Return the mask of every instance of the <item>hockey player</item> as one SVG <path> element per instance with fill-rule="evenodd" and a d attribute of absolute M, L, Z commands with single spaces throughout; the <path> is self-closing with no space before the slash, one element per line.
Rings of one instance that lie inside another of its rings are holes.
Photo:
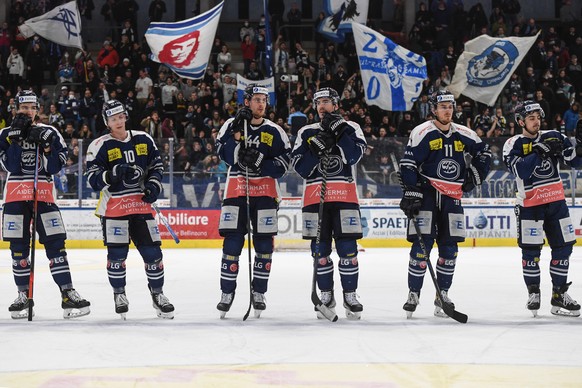
<path fill-rule="evenodd" d="M 52 276 L 61 291 L 64 318 L 74 318 L 90 314 L 90 302 L 82 298 L 73 287 L 65 246 L 66 232 L 59 209 L 53 198 L 54 185 L 52 175 L 58 173 L 67 161 L 67 147 L 60 133 L 54 127 L 38 123 L 39 101 L 33 91 L 25 90 L 18 93 L 15 98 L 17 112 L 10 127 L 4 128 L 0 133 L 0 165 L 8 174 L 5 190 L 2 231 L 3 240 L 9 242 L 13 263 L 13 274 L 19 295 L 9 309 L 13 319 L 28 318 L 29 299 L 30 259 L 29 259 L 31 236 L 30 226 L 32 221 L 34 202 L 33 195 L 35 171 L 38 165 L 36 231 L 39 236 L 39 242 L 44 245 Z M 37 160 L 37 149 L 40 156 Z"/>
<path fill-rule="evenodd" d="M 162 188 L 163 165 L 156 146 L 151 136 L 142 131 L 134 131 L 126 128 L 128 114 L 123 104 L 116 100 L 110 100 L 103 104 L 102 115 L 103 119 L 110 132 L 98 138 L 91 143 L 87 152 L 87 170 L 88 180 L 93 190 L 102 191 L 96 213 L 101 219 L 104 240 L 104 244 L 107 248 L 107 272 L 114 295 L 115 311 L 125 319 L 129 303 L 125 292 L 126 280 L 126 262 L 131 238 L 144 261 L 146 274 L 154 308 L 159 318 L 174 319 L 174 307 L 163 293 L 164 277 L 164 268 L 160 234 L 151 210 L 151 204 L 157 200 Z"/>
<path fill-rule="evenodd" d="M 407 238 L 412 243 L 408 268 L 408 282 L 409 292 L 407 300 L 403 307 L 409 319 L 417 308 L 427 266 L 426 259 L 412 222 L 418 222 L 429 256 L 435 240 L 438 246 L 439 258 L 436 265 L 437 281 L 442 294 L 435 299 L 435 316 L 445 317 L 440 301 L 455 306 L 447 295 L 452 283 L 458 251 L 458 243 L 465 240 L 464 214 L 461 199 L 463 192 L 469 192 L 483 181 L 489 172 L 491 155 L 489 148 L 473 131 L 452 121 L 455 105 L 454 96 L 446 90 L 433 93 L 430 99 L 431 110 L 435 118 L 417 126 L 412 131 L 403 157 L 400 162 L 403 196 L 399 206 L 409 219 Z M 465 155 L 470 155 L 471 163 L 466 162 Z"/>
<path fill-rule="evenodd" d="M 539 265 L 541 250 L 544 243 L 544 231 L 551 249 L 551 258 L 549 269 L 552 282 L 551 313 L 555 315 L 580 316 L 580 305 L 568 295 L 567 291 L 571 283 L 567 282 L 569 261 L 576 239 L 572 222 L 566 202 L 558 166 L 560 161 L 573 167 L 582 167 L 582 131 L 579 127 L 576 134 L 577 145 L 575 150 L 568 138 L 557 131 L 540 131 L 541 122 L 545 114 L 539 103 L 527 100 L 515 108 L 515 121 L 522 129 L 522 133 L 507 140 L 503 149 L 504 162 L 510 171 L 516 176 L 517 186 L 517 203 L 516 207 L 518 244 L 522 251 L 523 276 L 529 295 L 526 307 L 535 317 L 540 307 L 540 269 Z"/>
<path fill-rule="evenodd" d="M 244 106 L 240 108 L 235 117 L 226 121 L 219 132 L 217 140 L 217 150 L 221 159 L 230 166 L 226 183 L 219 227 L 220 236 L 224 236 L 220 285 L 222 292 L 220 301 L 217 306 L 222 319 L 229 310 L 235 295 L 237 277 L 239 270 L 239 260 L 247 231 L 247 207 L 249 205 L 255 253 L 252 286 L 252 304 L 256 317 L 260 317 L 261 312 L 266 309 L 265 295 L 271 268 L 273 248 L 273 238 L 278 232 L 277 212 L 280 195 L 276 178 L 283 176 L 287 172 L 289 165 L 290 142 L 286 133 L 280 126 L 264 118 L 268 104 L 268 89 L 252 84 L 244 90 Z M 248 192 L 250 204 L 247 205 L 247 173 L 249 183 Z M 246 132 L 249 138 L 243 138 Z"/>
<path fill-rule="evenodd" d="M 320 122 L 302 127 L 298 132 L 292 155 L 293 164 L 297 173 L 303 177 L 305 182 L 302 209 L 303 215 L 302 228 L 303 238 L 311 240 L 311 254 L 317 262 L 317 284 L 320 291 L 320 300 L 335 313 L 334 283 L 333 279 L 334 265 L 331 255 L 333 237 L 339 258 L 339 271 L 343 293 L 343 303 L 348 319 L 360 319 L 363 307 L 357 298 L 358 276 L 359 270 L 357 240 L 362 238 L 361 218 L 355 178 L 355 167 L 362 157 L 367 146 L 362 130 L 357 123 L 344 120 L 338 111 L 339 95 L 334 89 L 326 87 L 314 93 L 313 106 L 319 116 Z M 322 180 L 322 170 L 326 168 L 326 188 L 321 226 L 320 247 L 316 243 L 318 218 Z M 323 318 L 322 314 L 316 310 L 318 318 Z"/>

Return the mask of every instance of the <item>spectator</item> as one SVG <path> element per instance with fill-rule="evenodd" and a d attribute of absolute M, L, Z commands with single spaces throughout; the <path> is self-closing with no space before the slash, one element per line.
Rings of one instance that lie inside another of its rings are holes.
<path fill-rule="evenodd" d="M 9 86 L 12 92 L 16 92 L 16 88 L 21 85 L 25 67 L 24 66 L 24 61 L 17 48 L 13 46 L 12 51 L 7 60 L 6 65 L 8 70 L 9 80 Z"/>
<path fill-rule="evenodd" d="M 217 56 L 218 67 L 218 71 L 221 72 L 224 70 L 224 66 L 227 64 L 231 64 L 232 60 L 232 56 L 230 52 L 228 50 L 228 45 L 224 44 L 223 43 L 221 50 L 221 51 Z"/>
<path fill-rule="evenodd" d="M 295 47 L 294 44 L 301 41 L 301 28 L 300 26 L 302 17 L 301 12 L 298 7 L 297 1 L 291 4 L 291 8 L 287 14 L 288 24 L 292 27 L 289 27 L 289 41 L 291 47 Z"/>
<path fill-rule="evenodd" d="M 102 73 L 107 65 L 110 69 L 116 67 L 119 63 L 119 56 L 116 50 L 111 44 L 109 40 L 104 41 L 102 49 L 98 52 L 97 63 Z"/>
<path fill-rule="evenodd" d="M 146 132 L 155 139 L 162 139 L 162 134 L 161 121 L 159 115 L 157 111 L 153 110 L 150 115 L 149 115 L 142 120 L 140 124 L 144 129 L 145 133 Z"/>
<path fill-rule="evenodd" d="M 579 104 L 576 102 L 571 105 L 571 106 L 564 114 L 563 118 L 565 125 L 566 136 L 574 136 L 576 128 L 576 124 L 580 118 L 579 109 Z"/>
<path fill-rule="evenodd" d="M 243 25 L 240 29 L 239 34 L 241 42 L 244 42 L 246 36 L 249 36 L 250 40 L 254 42 L 255 34 L 255 30 L 254 28 L 250 26 L 250 24 L 248 20 L 246 20 L 243 24 Z"/>
<path fill-rule="evenodd" d="M 256 47 L 252 41 L 250 35 L 246 35 L 243 40 L 241 44 L 241 48 L 243 61 L 244 65 L 244 75 L 249 71 L 251 62 L 255 59 Z"/>
<path fill-rule="evenodd" d="M 275 69 L 275 73 L 279 75 L 282 74 L 287 74 L 289 67 L 289 53 L 287 49 L 287 45 L 285 41 L 280 40 L 276 45 L 277 49 L 275 51 L 274 57 Z"/>
<path fill-rule="evenodd" d="M 135 84 L 136 98 L 142 109 L 146 105 L 149 95 L 152 91 L 153 87 L 153 83 L 151 79 L 148 75 L 147 71 L 143 70 L 139 70 L 139 77 Z"/>
<path fill-rule="evenodd" d="M 152 0 L 149 7 L 148 13 L 150 21 L 151 22 L 158 22 L 162 21 L 163 16 L 166 12 L 166 5 L 164 1 L 162 0 Z"/>

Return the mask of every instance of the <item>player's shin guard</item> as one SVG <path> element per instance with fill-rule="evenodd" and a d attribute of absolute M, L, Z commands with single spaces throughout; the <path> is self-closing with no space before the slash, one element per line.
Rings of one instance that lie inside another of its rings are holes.
<path fill-rule="evenodd" d="M 541 251 L 538 249 L 522 249 L 522 268 L 524 280 L 527 287 L 540 284 L 541 277 L 539 264 Z"/>
<path fill-rule="evenodd" d="M 149 288 L 152 293 L 162 293 L 164 282 L 164 266 L 162 253 L 159 245 L 145 245 L 137 247 L 143 260 Z"/>
<path fill-rule="evenodd" d="M 236 282 L 239 271 L 239 256 L 235 256 L 223 254 L 222 257 L 221 271 L 221 275 L 220 284 L 222 292 L 226 294 L 232 294 L 236 290 L 237 284 Z"/>
<path fill-rule="evenodd" d="M 455 269 L 458 250 L 457 245 L 440 245 L 439 248 L 439 259 L 437 260 L 436 269 L 438 284 L 441 291 L 448 291 L 451 286 Z"/>
<path fill-rule="evenodd" d="M 357 256 L 352 257 L 340 257 L 338 265 L 342 288 L 345 292 L 354 291 L 358 288 L 359 265 Z"/>
<path fill-rule="evenodd" d="M 30 260 L 29 256 L 30 250 L 27 244 L 16 242 L 11 242 L 10 247 L 13 267 L 12 270 L 15 283 L 17 287 L 18 291 L 23 291 L 28 290 L 29 286 L 30 270 Z"/>
<path fill-rule="evenodd" d="M 267 290 L 272 260 L 272 254 L 264 253 L 256 253 L 255 258 L 253 272 L 253 291 L 259 293 L 264 294 Z"/>
<path fill-rule="evenodd" d="M 73 288 L 72 281 L 65 248 L 65 243 L 63 239 L 56 239 L 45 242 L 45 246 L 46 254 L 49 259 L 49 264 L 52 276 L 56 284 L 60 287 L 61 291 Z"/>
<path fill-rule="evenodd" d="M 572 252 L 572 246 L 571 245 L 552 249 L 552 259 L 550 263 L 549 269 L 552 281 L 553 286 L 558 288 L 566 283 L 568 274 L 569 266 L 569 259 Z"/>
<path fill-rule="evenodd" d="M 107 258 L 107 271 L 109 282 L 113 289 L 113 292 L 117 294 L 124 293 L 126 284 L 126 260 L 129 250 L 129 246 L 107 246 L 108 253 Z"/>
<path fill-rule="evenodd" d="M 51 274 L 56 284 L 58 284 L 61 290 L 61 291 L 73 288 L 70 270 L 68 263 L 67 256 L 64 256 L 55 257 L 49 259 L 49 265 L 51 272 Z"/>
<path fill-rule="evenodd" d="M 334 265 L 332 259 L 327 256 L 325 257 L 319 257 L 317 265 L 317 283 L 320 290 L 326 291 L 333 290 L 334 284 L 333 279 Z"/>

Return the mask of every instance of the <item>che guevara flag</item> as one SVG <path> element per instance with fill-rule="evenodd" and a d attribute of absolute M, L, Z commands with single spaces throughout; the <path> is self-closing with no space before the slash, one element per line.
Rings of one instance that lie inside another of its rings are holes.
<path fill-rule="evenodd" d="M 150 23 L 145 35 L 148 44 L 152 52 L 151 59 L 167 66 L 180 77 L 194 79 L 199 79 L 203 77 L 206 70 L 224 2 L 223 1 L 208 11 L 190 19 L 173 23 L 159 22 Z"/>

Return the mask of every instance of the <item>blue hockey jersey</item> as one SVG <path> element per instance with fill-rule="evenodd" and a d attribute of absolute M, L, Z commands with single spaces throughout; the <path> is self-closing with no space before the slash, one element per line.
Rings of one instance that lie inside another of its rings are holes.
<path fill-rule="evenodd" d="M 347 121 L 348 127 L 342 134 L 329 154 L 329 162 L 327 170 L 327 183 L 325 197 L 325 202 L 335 202 L 358 203 L 356 180 L 356 165 L 361 159 L 366 149 L 367 145 L 363 132 L 358 124 L 352 121 Z M 303 194 L 303 206 L 319 203 L 322 175 L 320 159 L 309 150 L 308 140 L 322 130 L 319 122 L 302 127 L 298 132 L 296 141 L 292 152 L 293 164 L 296 172 L 305 179 L 305 186 Z"/>
<path fill-rule="evenodd" d="M 95 213 L 100 216 L 117 217 L 133 214 L 146 214 L 152 212 L 151 205 L 142 200 L 144 181 L 155 180 L 160 186 L 163 174 L 163 164 L 156 145 L 150 135 L 142 131 L 129 131 L 126 140 L 119 140 L 114 138 L 109 134 L 104 135 L 93 141 L 90 145 L 87 152 L 87 172 L 89 183 L 94 190 L 101 191 L 100 199 Z M 105 173 L 112 170 L 115 165 L 125 163 L 133 165 L 135 169 L 133 177 L 110 185 L 105 181 Z"/>
<path fill-rule="evenodd" d="M 261 125 L 256 126 L 248 124 L 247 133 L 248 137 L 247 141 L 248 147 L 255 148 L 265 156 L 259 172 L 248 170 L 249 182 L 249 195 L 253 197 L 266 196 L 274 198 L 280 198 L 280 191 L 276 179 L 281 177 L 289 170 L 290 154 L 291 146 L 287 134 L 279 125 L 267 119 L 263 119 Z M 227 120 L 221 128 L 217 138 L 217 151 L 219 156 L 229 167 L 224 194 L 224 198 L 246 197 L 246 169 L 238 163 L 238 153 L 241 146 L 241 141 L 237 141 L 232 134 L 231 125 L 233 118 Z"/>
<path fill-rule="evenodd" d="M 465 155 L 472 156 L 471 164 L 476 167 L 481 177 L 486 177 L 489 171 L 491 155 L 488 145 L 481 140 L 474 131 L 462 125 L 451 123 L 449 131 L 443 133 L 431 120 L 413 128 L 403 157 L 400 162 L 403 185 L 410 186 L 416 185 L 421 176 L 428 180 L 432 186 L 442 194 L 457 199 L 462 197 L 462 186 L 464 182 L 467 165 Z"/>
<path fill-rule="evenodd" d="M 576 168 L 582 166 L 582 158 L 576 156 L 575 150 L 569 139 L 557 131 L 541 131 L 536 138 L 532 139 L 520 134 L 512 137 L 504 143 L 503 154 L 504 162 L 509 170 L 516 176 L 517 190 L 517 203 L 522 206 L 527 207 L 540 205 L 565 199 L 564 191 L 559 171 L 557 158 L 544 159 L 532 150 L 532 145 L 537 142 L 542 142 L 546 139 L 553 138 L 561 139 L 563 143 L 562 160 L 568 165 Z"/>

